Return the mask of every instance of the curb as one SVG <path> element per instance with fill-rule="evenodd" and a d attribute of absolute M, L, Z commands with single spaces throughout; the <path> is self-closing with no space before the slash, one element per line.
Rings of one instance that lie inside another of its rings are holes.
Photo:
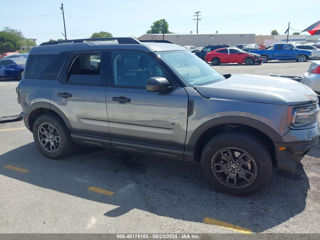
<path fill-rule="evenodd" d="M 21 113 L 17 115 L 8 116 L 4 116 L 0 117 L 0 123 L 2 123 L 13 122 L 22 120 L 22 115 Z"/>

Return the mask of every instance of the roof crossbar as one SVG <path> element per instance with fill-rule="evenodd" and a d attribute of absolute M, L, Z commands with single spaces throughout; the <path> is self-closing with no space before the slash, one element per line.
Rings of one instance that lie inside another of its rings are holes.
<path fill-rule="evenodd" d="M 65 43 L 81 43 L 99 41 L 110 41 L 115 40 L 119 43 L 117 44 L 140 44 L 140 41 L 132 37 L 111 37 L 109 38 L 94 38 L 82 39 L 64 40 L 52 41 L 41 43 L 40 46 L 51 45 L 55 45 Z"/>

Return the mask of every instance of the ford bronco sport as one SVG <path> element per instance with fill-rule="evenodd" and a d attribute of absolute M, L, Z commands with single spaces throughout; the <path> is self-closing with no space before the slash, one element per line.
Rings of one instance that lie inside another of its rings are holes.
<path fill-rule="evenodd" d="M 32 49 L 27 62 L 24 77 L 17 88 L 18 100 L 22 107 L 25 125 L 33 134 L 34 140 L 43 154 L 50 158 L 63 158 L 72 152 L 74 142 L 162 156 L 200 162 L 203 174 L 218 190 L 235 195 L 248 195 L 256 192 L 269 182 L 273 165 L 282 170 L 293 171 L 300 160 L 318 141 L 319 136 L 318 117 L 318 102 L 316 94 L 308 87 L 295 81 L 281 78 L 250 75 L 221 75 L 199 58 L 182 47 L 166 43 L 142 43 L 133 38 L 112 38 L 108 39 L 85 39 L 46 43 Z"/>

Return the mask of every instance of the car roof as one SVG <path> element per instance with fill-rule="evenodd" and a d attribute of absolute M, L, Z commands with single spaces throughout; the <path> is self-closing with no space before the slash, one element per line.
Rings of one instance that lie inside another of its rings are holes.
<path fill-rule="evenodd" d="M 72 42 L 72 40 L 68 41 L 64 41 L 53 43 L 46 43 L 41 45 L 37 47 L 32 48 L 29 55 L 48 54 L 56 54 L 67 51 L 83 51 L 108 50 L 119 49 L 119 50 L 123 49 L 138 50 L 148 52 L 167 51 L 182 50 L 186 51 L 186 49 L 181 46 L 169 43 L 149 42 L 139 42 L 138 40 L 134 40 L 137 42 L 132 42 L 128 43 L 115 40 L 111 39 L 101 40 L 87 39 L 82 42 Z"/>
<path fill-rule="evenodd" d="M 212 51 L 225 50 L 223 49 L 228 49 L 230 47 L 222 47 L 224 48 L 219 48 Z"/>

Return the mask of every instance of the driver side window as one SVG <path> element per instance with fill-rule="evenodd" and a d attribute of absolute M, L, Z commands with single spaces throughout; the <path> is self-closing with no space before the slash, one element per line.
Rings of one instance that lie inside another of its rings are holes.
<path fill-rule="evenodd" d="M 149 56 L 143 53 L 137 52 L 123 52 L 121 53 L 114 53 L 112 58 L 113 68 L 113 75 L 114 85 L 117 87 L 142 88 L 145 88 L 147 82 L 149 78 L 154 77 L 163 77 L 165 76 L 164 72 L 157 62 Z"/>

